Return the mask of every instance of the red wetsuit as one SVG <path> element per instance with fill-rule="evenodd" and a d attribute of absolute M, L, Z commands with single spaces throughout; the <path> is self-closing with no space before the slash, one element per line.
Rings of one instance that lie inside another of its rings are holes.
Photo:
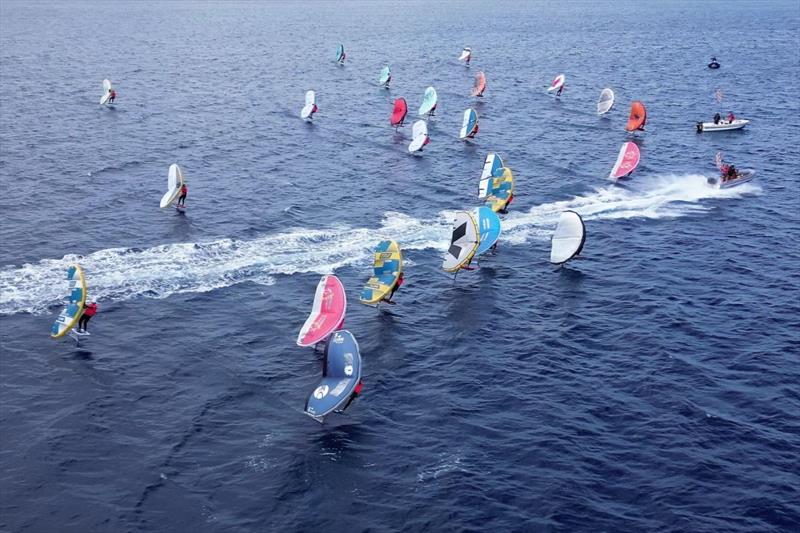
<path fill-rule="evenodd" d="M 88 327 L 88 323 L 91 318 L 97 313 L 97 303 L 90 303 L 85 307 L 82 315 L 79 320 L 78 325 L 78 329 L 82 332 L 86 332 Z"/>

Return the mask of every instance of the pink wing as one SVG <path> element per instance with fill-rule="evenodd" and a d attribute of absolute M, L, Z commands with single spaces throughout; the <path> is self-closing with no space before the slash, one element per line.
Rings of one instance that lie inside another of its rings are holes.
<path fill-rule="evenodd" d="M 332 332 L 339 328 L 345 318 L 346 306 L 346 298 L 343 284 L 335 275 L 326 275 L 321 279 L 317 289 L 311 313 L 300 332 L 296 343 L 301 346 L 311 346 L 326 339 Z"/>
<path fill-rule="evenodd" d="M 639 163 L 640 157 L 640 151 L 637 145 L 632 142 L 627 142 L 622 145 L 616 162 L 611 172 L 611 177 L 616 179 L 627 176 L 635 170 Z"/>

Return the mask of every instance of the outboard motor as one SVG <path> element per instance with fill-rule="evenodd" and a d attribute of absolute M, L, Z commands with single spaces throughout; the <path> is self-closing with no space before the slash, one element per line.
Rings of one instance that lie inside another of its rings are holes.
<path fill-rule="evenodd" d="M 697 122 L 696 125 L 697 133 L 702 133 L 703 131 L 703 123 L 701 122 Z"/>

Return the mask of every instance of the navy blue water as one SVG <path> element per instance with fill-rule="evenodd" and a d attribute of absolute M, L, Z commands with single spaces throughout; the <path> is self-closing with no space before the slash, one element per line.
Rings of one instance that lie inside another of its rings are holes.
<path fill-rule="evenodd" d="M 786 2 L 433 3 L 26 3 L 0 3 L 1 135 L 0 321 L 2 325 L 0 527 L 2 531 L 793 531 L 800 529 L 797 458 L 800 447 L 798 147 L 798 3 Z M 366 390 L 347 412 L 320 425 L 303 414 L 304 401 L 321 374 L 321 356 L 293 343 L 310 309 L 319 275 L 332 271 L 342 279 L 350 297 L 346 325 L 360 341 Z M 516 194 L 498 252 L 454 280 L 440 269 L 453 211 L 478 205 L 478 179 L 486 152 L 497 151 L 516 175 Z M 86 340 L 51 340 L 48 331 L 66 291 L 65 270 L 79 261 L 101 309 Z M 370 272 L 371 248 L 382 238 L 395 238 L 405 251 L 407 284 L 396 294 L 397 306 L 375 310 L 356 301 Z M 630 101 L 646 102 L 648 131 L 637 136 L 643 162 L 626 186 L 614 187 L 606 178 L 622 142 Z M 548 263 L 550 236 L 563 209 L 581 212 L 588 230 L 583 258 L 556 272 Z M 428 84 L 436 87 L 440 102 L 422 158 L 407 154 L 412 118 Z M 741 168 L 757 169 L 755 181 L 723 192 L 707 185 L 717 151 Z M 180 163 L 189 187 L 186 215 L 158 208 L 170 163 Z M 693 125 L 718 111 L 753 120 L 743 132 L 696 134 Z M 463 110 L 472 105 L 480 116 L 480 133 L 471 145 L 457 140 Z M 387 123 L 394 97 L 409 100 L 409 121 L 397 134 Z M 312 125 L 298 118 L 306 89 L 316 90 L 320 110 Z M 613 87 L 618 102 L 608 117 L 598 118 L 594 106 L 603 87 Z M 104 77 L 112 79 L 119 96 L 114 109 L 98 106 Z M 489 87 L 480 103 L 468 96 L 476 71 L 485 70 Z M 544 89 L 559 72 L 567 75 L 566 91 L 557 100 Z M 386 92 L 376 82 L 385 63 L 392 65 L 392 88 Z M 463 45 L 475 50 L 471 69 L 456 61 Z M 347 48 L 347 65 L 333 62 L 339 41 Z M 712 54 L 723 64 L 717 72 L 705 68 Z"/>

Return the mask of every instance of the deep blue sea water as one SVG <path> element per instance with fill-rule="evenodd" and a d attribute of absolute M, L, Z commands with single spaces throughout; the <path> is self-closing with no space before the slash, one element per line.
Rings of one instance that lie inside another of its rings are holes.
<path fill-rule="evenodd" d="M 775 532 L 800 530 L 800 287 L 799 58 L 800 6 L 797 1 L 531 2 L 4 2 L 0 3 L 0 341 L 0 531 L 51 532 L 188 531 L 607 531 Z M 293 344 L 322 273 L 340 276 L 350 297 L 346 324 L 362 346 L 365 391 L 346 414 L 319 425 L 301 412 L 321 372 L 321 356 Z M 486 152 L 496 150 L 515 173 L 517 192 L 497 254 L 454 280 L 440 269 L 453 211 L 476 206 L 478 179 Z M 53 341 L 48 332 L 65 291 L 64 272 L 73 261 L 82 264 L 100 309 L 86 341 Z M 396 238 L 406 254 L 406 281 L 393 307 L 376 311 L 356 299 L 370 272 L 371 248 L 382 238 Z M 431 142 L 420 159 L 407 154 L 411 122 L 397 133 L 387 124 L 393 98 L 406 97 L 413 114 L 429 84 L 439 91 L 438 117 L 429 124 Z M 605 180 L 622 141 L 629 103 L 636 98 L 648 107 L 647 131 L 637 137 L 643 163 L 621 188 Z M 588 230 L 583 258 L 558 271 L 549 266 L 549 238 L 563 209 L 581 212 Z M 707 186 L 717 150 L 739 166 L 758 170 L 754 182 L 722 192 Z M 157 208 L 170 162 L 182 165 L 190 190 L 186 215 Z M 743 132 L 696 134 L 693 123 L 730 110 L 753 121 Z M 472 145 L 457 140 L 462 114 L 470 105 L 480 114 L 480 133 Z M 320 111 L 311 126 L 298 119 L 306 89 L 316 90 Z M 594 105 L 603 87 L 614 88 L 618 104 L 607 117 L 597 118 Z M 97 105 L 106 76 L 120 94 L 113 110 Z M 477 70 L 487 72 L 487 95 L 478 103 L 468 93 Z M 567 75 L 567 89 L 558 101 L 544 89 L 559 72 Z M 392 90 L 377 87 L 380 69 L 392 65 Z M 463 45 L 475 51 L 471 69 L 456 62 Z M 340 41 L 348 53 L 345 67 L 333 62 Z M 723 64 L 717 72 L 705 68 L 712 54 Z"/>

